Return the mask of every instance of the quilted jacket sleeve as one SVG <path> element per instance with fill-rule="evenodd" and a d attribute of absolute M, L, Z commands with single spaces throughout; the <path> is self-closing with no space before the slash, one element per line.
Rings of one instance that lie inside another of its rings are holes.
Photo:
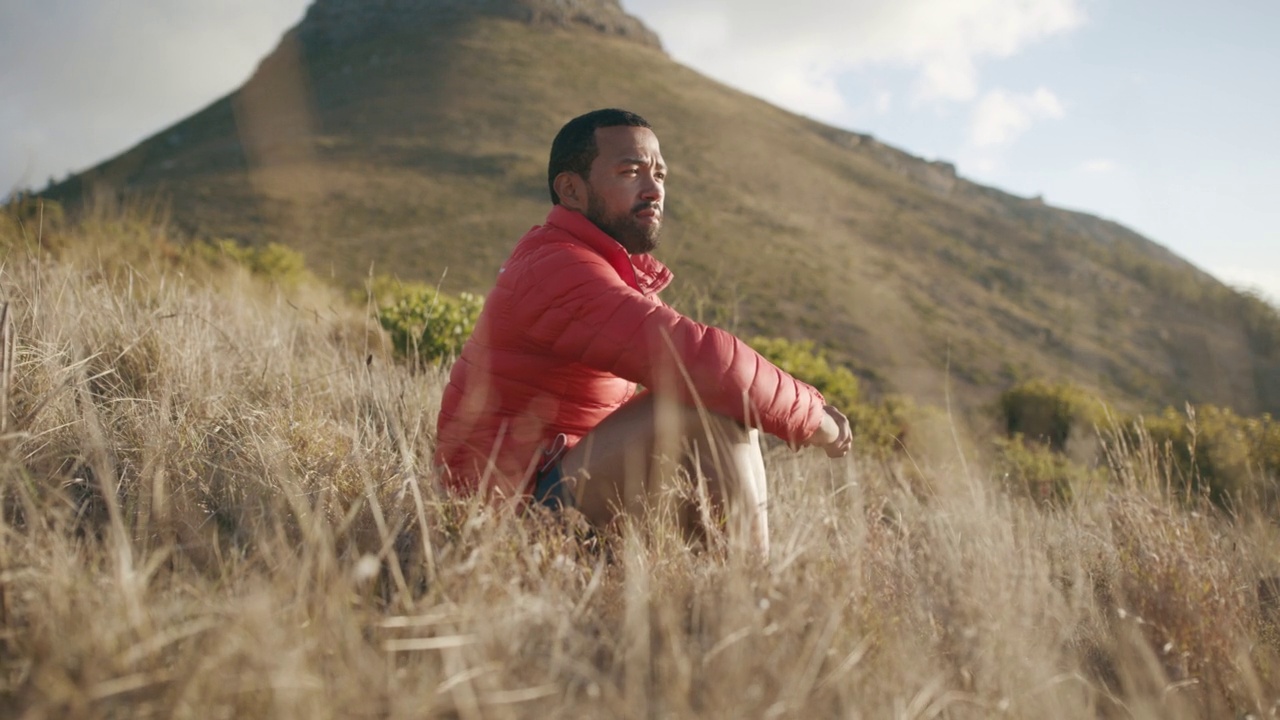
<path fill-rule="evenodd" d="M 560 246 L 557 253 L 540 253 L 529 265 L 536 282 L 522 283 L 523 307 L 531 310 L 525 326 L 533 341 L 568 361 L 577 362 L 641 384 L 659 393 L 674 393 L 686 404 L 701 403 L 713 412 L 734 418 L 797 445 L 815 433 L 822 419 L 824 401 L 819 391 L 784 372 L 730 333 L 697 322 L 626 284 L 603 258 L 583 248 Z"/>

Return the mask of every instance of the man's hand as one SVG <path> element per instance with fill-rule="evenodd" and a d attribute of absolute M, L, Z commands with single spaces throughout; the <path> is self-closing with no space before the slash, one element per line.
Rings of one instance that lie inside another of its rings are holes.
<path fill-rule="evenodd" d="M 844 457 L 848 452 L 852 443 L 852 434 L 848 419 L 834 406 L 829 404 L 824 407 L 825 415 L 818 429 L 806 444 L 822 448 L 830 458 L 837 458 Z"/>

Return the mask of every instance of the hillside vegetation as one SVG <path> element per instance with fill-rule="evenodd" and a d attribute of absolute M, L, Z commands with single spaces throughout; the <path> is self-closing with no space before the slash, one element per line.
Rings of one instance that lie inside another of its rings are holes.
<path fill-rule="evenodd" d="M 580 544 L 571 519 L 501 517 L 439 492 L 429 462 L 445 364 L 399 360 L 377 324 L 377 305 L 355 303 L 306 274 L 287 253 L 184 241 L 152 217 L 99 211 L 79 224 L 31 224 L 0 213 L 0 292 L 4 310 L 0 407 L 0 713 L 6 717 L 379 718 L 630 717 L 1187 718 L 1266 717 L 1280 709 L 1280 529 L 1252 503 L 1225 514 L 1202 493 L 1184 491 L 1175 461 L 1147 432 L 1103 432 L 1104 462 L 1087 467 L 1098 482 L 1049 502 L 1011 489 L 1004 470 L 961 443 L 945 424 L 908 437 L 911 454 L 870 452 L 838 462 L 776 446 L 768 450 L 775 552 L 763 566 L 749 561 L 713 532 L 705 546 L 687 547 L 663 520 Z M 1053 434 L 1059 409 L 1074 418 L 1081 406 L 1032 387 L 1027 397 L 1047 398 L 1043 425 Z"/>
<path fill-rule="evenodd" d="M 176 224 L 199 238 L 230 238 L 256 247 L 273 241 L 303 252 L 313 272 L 361 288 L 371 271 L 458 292 L 486 293 L 514 241 L 548 212 L 544 167 L 551 137 L 565 120 L 594 107 L 623 106 L 653 121 L 670 168 L 667 235 L 659 254 L 678 274 L 670 299 L 691 313 L 704 307 L 741 334 L 809 340 L 855 372 L 870 395 L 903 394 L 940 407 L 950 398 L 961 421 L 1017 382 L 1039 375 L 1074 382 L 1130 410 L 1205 401 L 1247 415 L 1280 411 L 1280 318 L 1263 301 L 1237 293 L 1155 244 L 1115 224 L 967 182 L 945 162 L 929 162 L 860 135 L 821 125 L 720 85 L 671 60 L 612 0 L 494 0 L 472 3 L 438 0 L 368 4 L 319 0 L 243 87 L 119 156 L 46 192 L 74 209 L 98 196 L 159 199 Z"/>

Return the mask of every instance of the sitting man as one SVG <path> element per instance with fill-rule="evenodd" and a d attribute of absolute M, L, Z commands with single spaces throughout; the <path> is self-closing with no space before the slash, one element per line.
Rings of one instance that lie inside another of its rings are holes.
<path fill-rule="evenodd" d="M 666 498 L 683 496 L 676 517 L 697 526 L 700 492 L 665 492 L 684 478 L 706 478 L 705 495 L 716 512 L 727 511 L 729 537 L 747 541 L 756 552 L 768 555 L 767 486 L 758 433 L 762 430 L 793 444 L 819 446 L 831 457 L 845 456 L 852 442 L 848 421 L 814 389 L 778 368 L 730 333 L 696 322 L 664 304 L 656 295 L 672 280 L 671 272 L 649 254 L 659 243 L 667 169 L 650 125 L 634 113 L 609 108 L 588 113 L 566 123 L 552 143 L 548 173 L 552 208 L 544 224 L 525 233 L 500 271 L 473 333 L 453 367 L 438 419 L 436 460 L 448 489 L 465 493 L 482 492 L 493 504 L 574 506 L 598 527 Z M 674 472 L 662 462 L 673 462 L 687 473 Z"/>

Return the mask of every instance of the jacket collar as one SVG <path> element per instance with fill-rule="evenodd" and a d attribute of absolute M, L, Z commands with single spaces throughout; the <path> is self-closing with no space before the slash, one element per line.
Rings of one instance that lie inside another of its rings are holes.
<path fill-rule="evenodd" d="M 672 272 L 658 260 L 647 254 L 630 255 L 623 246 L 580 213 L 556 204 L 547 216 L 546 224 L 567 232 L 604 257 L 626 283 L 646 296 L 654 295 L 666 287 L 673 278 Z"/>

